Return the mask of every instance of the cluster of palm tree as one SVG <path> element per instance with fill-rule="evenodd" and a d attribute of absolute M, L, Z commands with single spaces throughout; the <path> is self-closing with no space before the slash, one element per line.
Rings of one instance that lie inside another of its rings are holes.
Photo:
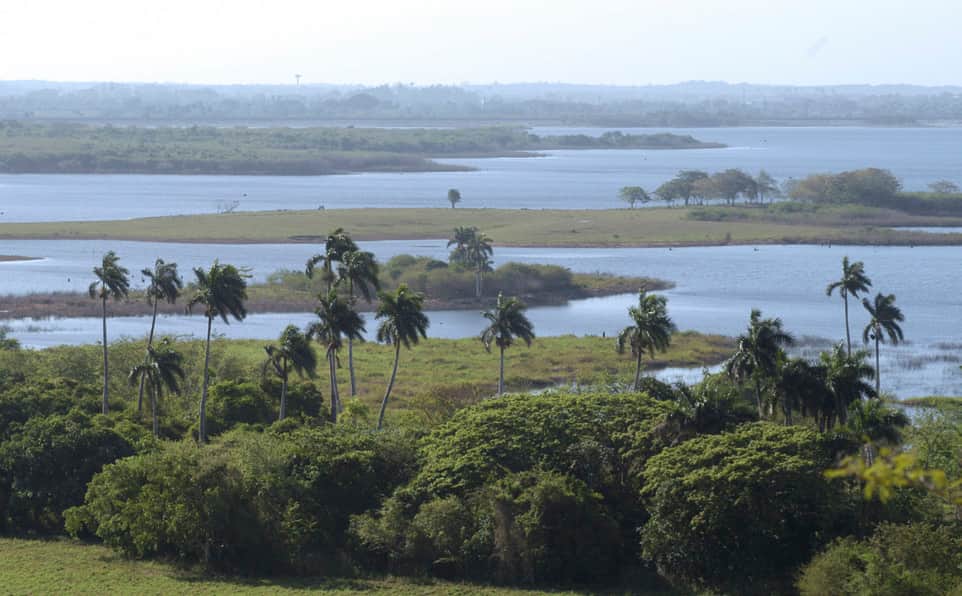
<path fill-rule="evenodd" d="M 475 275 L 475 296 L 478 300 L 482 297 L 484 273 L 492 271 L 492 260 L 493 250 L 491 238 L 474 227 L 461 226 L 456 228 L 448 243 L 448 247 L 454 246 L 449 258 L 451 263 L 462 266 L 473 271 Z"/>
<path fill-rule="evenodd" d="M 375 319 L 380 321 L 376 335 L 377 341 L 394 347 L 394 363 L 380 407 L 377 428 L 382 429 L 385 413 L 396 381 L 402 346 L 410 349 L 426 336 L 430 322 L 423 309 L 424 295 L 412 291 L 403 283 L 395 291 L 380 291 L 376 256 L 361 250 L 342 228 L 327 235 L 323 252 L 309 258 L 304 272 L 310 279 L 319 274 L 327 288 L 317 296 L 316 319 L 302 331 L 292 324 L 285 327 L 276 343 L 265 346 L 264 374 L 270 371 L 280 379 L 281 385 L 278 419 L 286 418 L 288 387 L 291 373 L 314 379 L 319 361 L 311 345 L 314 340 L 323 347 L 329 370 L 331 404 L 330 420 L 336 423 L 342 407 L 337 376 L 340 349 L 347 343 L 351 396 L 358 394 L 352 342 L 363 341 L 366 323 L 355 307 L 359 298 L 369 302 L 378 297 Z M 127 381 L 138 388 L 138 413 L 142 413 L 144 394 L 149 398 L 155 434 L 159 433 L 159 401 L 164 393 L 178 393 L 185 377 L 182 355 L 174 349 L 172 338 L 165 337 L 155 346 L 158 307 L 161 302 L 176 303 L 185 287 L 176 264 L 157 259 L 153 268 L 141 270 L 148 283 L 144 294 L 153 311 L 143 361 L 130 370 Z M 211 337 L 215 319 L 227 324 L 246 319 L 247 271 L 215 260 L 209 269 L 196 268 L 187 309 L 188 314 L 200 307 L 207 321 L 202 387 L 198 415 L 198 441 L 207 441 L 207 411 L 210 376 Z M 520 300 L 499 296 L 494 308 L 482 314 L 488 322 L 480 338 L 487 351 L 495 344 L 500 350 L 498 394 L 504 393 L 504 351 L 519 338 L 529 345 L 534 338 L 533 327 L 524 314 L 526 307 Z M 109 251 L 94 270 L 96 281 L 90 285 L 90 297 L 101 300 L 103 307 L 103 413 L 108 413 L 108 372 L 107 301 L 128 299 L 131 279 L 116 253 Z M 468 261 L 482 258 L 489 265 L 491 252 L 490 239 L 473 228 L 458 228 L 465 242 L 454 251 Z"/>
<path fill-rule="evenodd" d="M 780 403 L 782 416 L 786 424 L 792 424 L 794 412 L 814 418 L 821 431 L 849 423 L 849 412 L 862 406 L 862 399 L 877 397 L 881 394 L 879 363 L 880 344 L 888 340 L 896 344 L 904 338 L 900 324 L 905 318 L 895 303 L 895 295 L 878 293 L 873 300 L 863 298 L 862 303 L 870 319 L 863 331 L 863 342 L 875 342 L 875 367 L 867 363 L 869 353 L 864 350 L 852 350 L 848 302 L 849 295 L 854 298 L 869 291 L 872 282 L 865 273 L 863 262 L 850 262 L 846 256 L 842 262 L 842 277 L 827 286 L 826 293 L 831 296 L 837 289 L 843 300 L 846 335 L 845 342 L 820 355 L 818 363 L 789 357 L 784 350 L 793 345 L 794 339 L 778 318 L 763 318 L 760 311 L 753 309 L 747 331 L 738 337 L 736 352 L 726 363 L 725 372 L 735 383 L 752 388 L 760 417 L 773 416 L 776 404 Z M 874 378 L 874 387 L 869 381 Z"/>
<path fill-rule="evenodd" d="M 142 269 L 142 276 L 149 282 L 144 294 L 153 311 L 143 362 L 132 368 L 127 377 L 131 385 L 138 385 L 138 413 L 142 413 L 144 391 L 148 394 L 151 406 L 154 432 L 158 434 L 158 400 L 164 392 L 177 392 L 184 377 L 183 357 L 174 349 L 171 338 L 164 338 L 159 348 L 154 346 L 158 306 L 163 301 L 172 304 L 176 303 L 184 286 L 176 264 L 157 259 L 152 269 Z M 230 316 L 239 321 L 245 319 L 246 282 L 247 274 L 231 265 L 223 265 L 215 261 L 209 270 L 195 268 L 194 293 L 187 305 L 188 313 L 197 305 L 202 305 L 208 322 L 205 348 L 204 377 L 199 415 L 199 439 L 206 440 L 206 409 L 209 380 L 210 343 L 213 320 L 218 317 L 228 324 Z M 93 268 L 96 279 L 89 287 L 90 296 L 102 302 L 103 391 L 102 412 L 107 415 L 109 406 L 108 344 L 107 335 L 107 299 L 120 300 L 128 298 L 130 290 L 130 271 L 121 265 L 115 252 L 109 251 L 103 257 L 100 265 Z"/>

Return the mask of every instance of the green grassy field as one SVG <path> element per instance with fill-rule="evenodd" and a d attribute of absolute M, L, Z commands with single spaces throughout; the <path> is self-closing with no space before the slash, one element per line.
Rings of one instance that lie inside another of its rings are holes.
<path fill-rule="evenodd" d="M 961 244 L 962 234 L 939 235 L 891 230 L 886 226 L 913 226 L 954 223 L 943 219 L 889 213 L 882 228 L 875 219 L 863 226 L 856 217 L 844 225 L 837 221 L 825 223 L 813 218 L 800 216 L 785 222 L 745 219 L 730 221 L 706 221 L 688 217 L 689 209 L 673 208 L 587 210 L 400 209 L 368 209 L 252 212 L 148 218 L 118 221 L 10 223 L 0 225 L 0 239 L 106 239 L 185 242 L 245 242 L 258 243 L 319 242 L 332 228 L 343 227 L 357 240 L 379 240 L 447 238 L 456 226 L 478 226 L 499 245 L 560 247 L 565 246 L 672 246 L 774 243 L 923 244 Z"/>
<path fill-rule="evenodd" d="M 291 594 L 311 592 L 322 592 L 328 594 L 350 594 L 367 593 L 437 595 L 504 595 L 545 593 L 516 589 L 500 588 L 480 585 L 400 578 L 366 579 L 320 578 L 315 577 L 262 579 L 216 576 L 156 562 L 127 560 L 105 547 L 64 540 L 31 540 L 2 538 L 0 542 L 0 591 L 4 594 Z M 572 594 L 576 592 L 552 592 L 559 594 Z"/>

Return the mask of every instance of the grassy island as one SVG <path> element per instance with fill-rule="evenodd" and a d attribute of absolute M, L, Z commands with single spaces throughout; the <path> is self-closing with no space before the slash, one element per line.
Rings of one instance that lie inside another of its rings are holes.
<path fill-rule="evenodd" d="M 692 149 L 721 147 L 725 145 L 699 141 L 690 136 L 666 133 L 646 135 L 607 133 L 599 137 L 572 135 L 538 137 L 519 127 L 458 128 L 454 129 L 306 128 L 180 127 L 150 128 L 56 124 L 33 124 L 0 121 L 0 173 L 252 175 L 320 175 L 357 172 L 408 172 L 468 170 L 472 168 L 436 162 L 433 157 L 496 157 L 537 155 L 538 151 L 557 149 Z"/>
<path fill-rule="evenodd" d="M 339 227 L 350 229 L 355 240 L 403 240 L 447 238 L 455 227 L 470 224 L 484 230 L 500 245 L 558 247 L 703 246 L 734 244 L 774 244 L 953 245 L 962 244 L 961 234 L 933 234 L 893 229 L 900 226 L 962 225 L 962 218 L 914 215 L 882 208 L 825 207 L 785 214 L 786 209 L 761 209 L 756 207 L 611 209 L 607 210 L 402 209 L 398 208 L 246 212 L 143 218 L 118 221 L 50 222 L 0 224 L 0 239 L 106 239 L 146 241 L 241 243 L 318 243 L 328 230 Z"/>

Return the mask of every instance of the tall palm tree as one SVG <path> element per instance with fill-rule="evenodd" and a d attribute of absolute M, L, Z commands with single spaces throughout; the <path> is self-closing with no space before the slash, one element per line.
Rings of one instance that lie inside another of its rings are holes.
<path fill-rule="evenodd" d="M 164 338 L 157 349 L 151 345 L 147 349 L 147 355 L 144 362 L 132 368 L 129 374 L 128 380 L 131 385 L 139 382 L 141 389 L 146 385 L 151 405 L 153 434 L 159 437 L 159 410 L 158 401 L 165 391 L 169 393 L 175 393 L 179 391 L 180 383 L 185 379 L 185 373 L 182 367 L 183 356 L 171 347 L 171 342 L 169 338 Z"/>
<path fill-rule="evenodd" d="M 900 308 L 895 305 L 895 294 L 884 295 L 878 292 L 873 301 L 863 298 L 862 304 L 870 316 L 870 320 L 863 330 L 863 342 L 867 343 L 871 339 L 875 342 L 876 393 L 880 395 L 880 382 L 879 351 L 880 343 L 885 343 L 886 335 L 894 346 L 904 339 L 904 335 L 899 323 L 904 322 L 904 316 Z"/>
<path fill-rule="evenodd" d="M 382 401 L 378 419 L 377 429 L 381 430 L 389 397 L 394 385 L 398 368 L 401 344 L 408 349 L 417 344 L 421 338 L 426 338 L 426 332 L 430 321 L 423 311 L 423 295 L 410 291 L 406 284 L 401 284 L 395 292 L 383 292 L 379 294 L 380 302 L 376 315 L 376 319 L 383 319 L 377 330 L 377 341 L 392 344 L 395 349 L 394 363 L 390 379 Z"/>
<path fill-rule="evenodd" d="M 449 259 L 452 263 L 461 264 L 466 266 L 470 265 L 467 253 L 467 248 L 472 242 L 479 229 L 475 227 L 460 226 L 455 228 L 452 235 L 447 244 L 448 249 L 454 245 L 454 249 L 450 254 Z"/>
<path fill-rule="evenodd" d="M 350 235 L 341 228 L 337 228 L 326 237 L 324 253 L 316 254 L 308 259 L 305 270 L 306 276 L 312 279 L 317 266 L 320 265 L 323 273 L 322 279 L 326 282 L 328 292 L 333 287 L 336 279 L 335 270 L 335 265 L 343 262 L 343 257 L 346 253 L 359 250 L 356 243 L 351 239 Z"/>
<path fill-rule="evenodd" d="M 761 393 L 762 381 L 773 379 L 777 371 L 779 361 L 784 358 L 783 348 L 790 346 L 795 342 L 793 336 L 784 330 L 781 319 L 777 318 L 762 319 L 760 310 L 752 309 L 749 326 L 746 333 L 738 337 L 736 353 L 726 362 L 726 372 L 732 380 L 740 384 L 752 381 L 760 418 L 765 415 Z"/>
<path fill-rule="evenodd" d="M 106 415 L 109 409 L 108 402 L 108 353 L 107 330 L 107 301 L 109 297 L 115 300 L 125 299 L 129 294 L 129 271 L 119 264 L 119 258 L 114 251 L 109 251 L 103 256 L 101 265 L 93 268 L 93 273 L 97 279 L 89 286 L 88 292 L 90 297 L 99 299 L 102 303 L 102 339 L 103 361 L 103 382 L 102 413 Z"/>
<path fill-rule="evenodd" d="M 638 305 L 629 308 L 628 313 L 634 324 L 624 328 L 619 335 L 616 345 L 618 354 L 625 354 L 626 346 L 630 346 L 631 354 L 636 358 L 636 364 L 633 388 L 638 392 L 641 375 L 641 363 L 642 357 L 646 351 L 652 359 L 656 350 L 662 352 L 666 351 L 670 344 L 672 334 L 676 331 L 676 327 L 667 312 L 667 300 L 664 296 L 650 295 L 641 289 L 638 299 Z"/>
<path fill-rule="evenodd" d="M 849 318 L 848 296 L 857 298 L 859 293 L 867 292 L 871 286 L 871 280 L 864 274 L 864 264 L 860 261 L 850 263 L 846 255 L 842 262 L 842 277 L 838 280 L 829 284 L 826 288 L 826 295 L 831 296 L 834 290 L 838 289 L 844 304 L 847 353 L 852 354 Z"/>
<path fill-rule="evenodd" d="M 355 250 L 344 253 L 341 263 L 338 268 L 339 282 L 347 282 L 349 301 L 354 304 L 356 289 L 366 302 L 370 303 L 375 292 L 380 289 L 379 268 L 376 258 L 373 253 Z M 353 338 L 348 337 L 348 358 L 350 378 L 351 396 L 355 397 L 357 393 L 355 372 L 353 356 Z"/>
<path fill-rule="evenodd" d="M 326 356 L 328 360 L 330 376 L 331 408 L 330 418 L 332 423 L 336 423 L 340 404 L 336 372 L 338 360 L 337 353 L 342 346 L 344 337 L 361 339 L 365 330 L 364 322 L 361 316 L 353 309 L 352 305 L 339 297 L 335 289 L 331 289 L 328 293 L 319 295 L 319 305 L 315 312 L 318 319 L 308 327 L 307 335 L 308 339 L 315 339 L 326 347 Z"/>
<path fill-rule="evenodd" d="M 306 335 L 293 325 L 288 325 L 281 334 L 277 345 L 268 345 L 264 347 L 267 357 L 264 368 L 270 367 L 281 380 L 281 390 L 278 420 L 285 420 L 287 411 L 287 397 L 289 374 L 292 369 L 300 377 L 307 376 L 313 379 L 317 365 L 317 359 Z"/>
<path fill-rule="evenodd" d="M 499 293 L 495 309 L 481 313 L 490 324 L 482 331 L 480 338 L 485 348 L 489 353 L 492 344 L 498 345 L 500 353 L 500 361 L 498 391 L 498 395 L 502 395 L 504 391 L 504 351 L 513 344 L 516 338 L 523 340 L 529 347 L 534 339 L 533 325 L 524 314 L 527 308 L 524 303 L 516 298 L 505 299 L 502 293 Z"/>
<path fill-rule="evenodd" d="M 849 356 L 839 343 L 831 351 L 822 353 L 820 357 L 825 373 L 825 384 L 828 390 L 831 403 L 825 405 L 824 409 L 827 413 L 824 424 L 820 423 L 820 430 L 832 429 L 836 421 L 843 425 L 847 423 L 849 409 L 852 404 L 878 395 L 869 382 L 877 373 L 866 361 L 868 355 L 866 351 L 858 350 Z"/>
<path fill-rule="evenodd" d="M 480 299 L 483 292 L 483 280 L 484 272 L 491 272 L 493 249 L 490 238 L 482 232 L 477 232 L 466 247 L 468 261 L 474 270 L 476 284 L 475 288 L 476 294 L 476 298 Z"/>
<path fill-rule="evenodd" d="M 157 259 L 153 269 L 142 269 L 141 273 L 149 281 L 145 292 L 146 300 L 152 307 L 152 319 L 146 347 L 148 351 L 153 343 L 159 302 L 164 301 L 170 304 L 174 304 L 179 296 L 183 286 L 183 282 L 178 272 L 177 263 L 167 263 L 161 259 Z M 138 394 L 138 415 L 142 412 L 145 377 L 141 376 Z"/>
<path fill-rule="evenodd" d="M 214 319 L 219 317 L 225 324 L 229 324 L 229 316 L 240 322 L 248 315 L 244 304 L 247 298 L 247 282 L 248 274 L 232 265 L 222 265 L 216 259 L 210 269 L 194 268 L 196 290 L 187 305 L 190 313 L 195 305 L 203 305 L 204 315 L 207 319 L 203 385 L 199 413 L 199 441 L 203 443 L 207 441 L 207 429 L 206 410 L 209 382 L 209 366 L 212 324 Z"/>

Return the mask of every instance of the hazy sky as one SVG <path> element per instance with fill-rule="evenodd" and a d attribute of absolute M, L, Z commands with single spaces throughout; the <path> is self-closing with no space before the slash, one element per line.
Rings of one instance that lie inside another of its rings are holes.
<path fill-rule="evenodd" d="M 961 0 L 313 0 L 0 0 L 0 79 L 121 80 L 214 83 L 288 83 L 300 72 L 306 82 L 365 83 L 429 83 L 547 81 L 624 84 L 668 83 L 694 79 L 796 84 L 874 83 L 962 84 L 962 38 L 958 31 L 962 14 Z"/>

